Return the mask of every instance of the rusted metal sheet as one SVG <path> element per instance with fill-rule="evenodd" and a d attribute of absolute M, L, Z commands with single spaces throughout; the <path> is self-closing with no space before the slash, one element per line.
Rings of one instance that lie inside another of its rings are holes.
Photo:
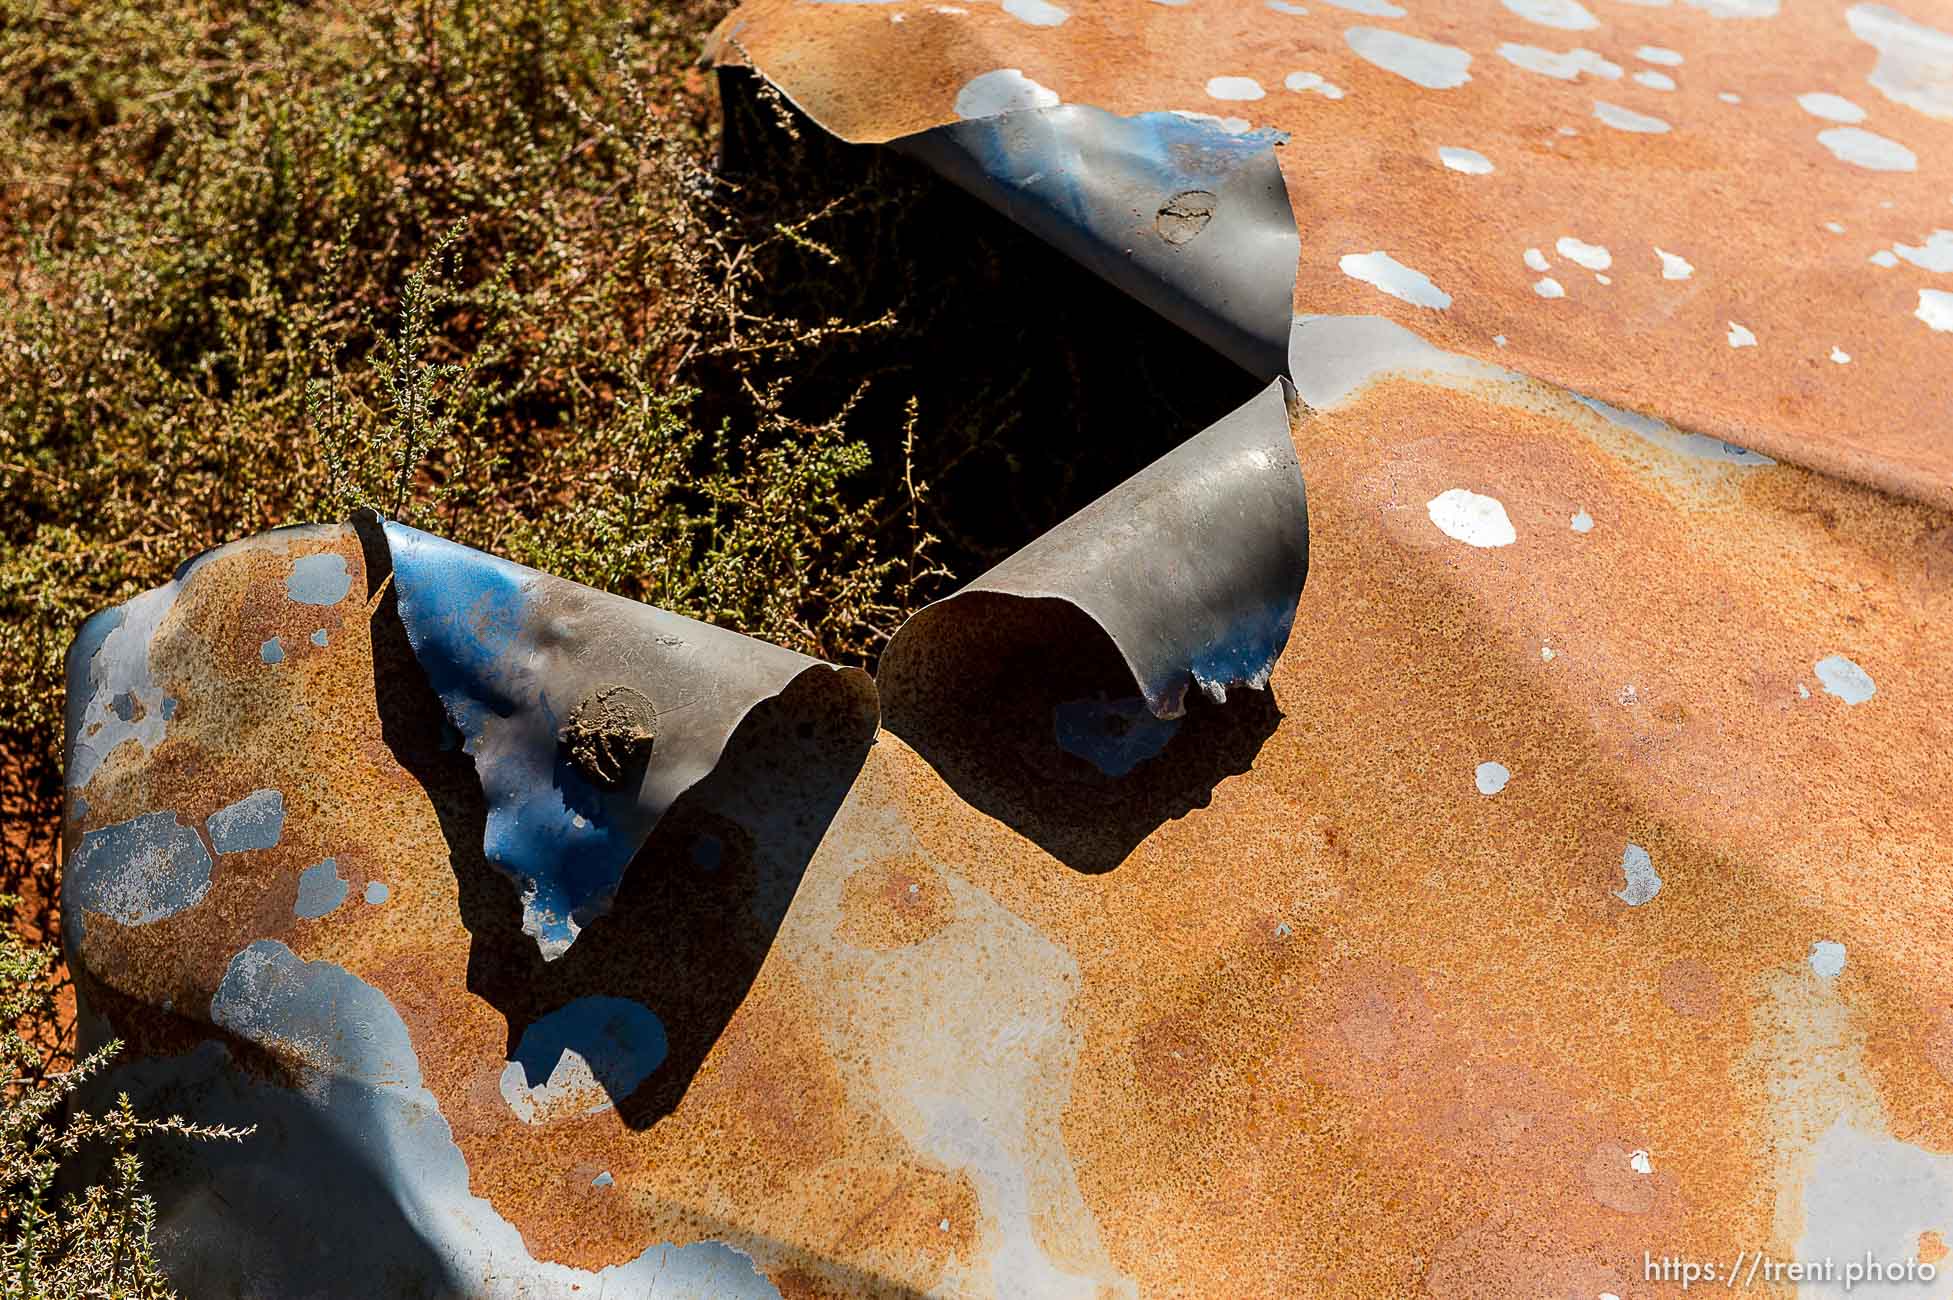
<path fill-rule="evenodd" d="M 559 628 L 525 610 L 474 660 L 436 638 L 400 557 L 425 546 L 486 584 L 500 563 L 371 524 L 283 531 L 224 548 L 85 629 L 71 656 L 66 932 L 91 1035 L 122 1034 L 133 1056 L 111 1087 L 261 1136 L 158 1168 L 162 1247 L 192 1294 L 1192 1296 L 1675 1296 L 1713 1285 L 1760 1295 L 1843 1296 L 1849 1267 L 1910 1270 L 1876 1294 L 1944 1297 L 1953 1208 L 1953 523 L 1919 412 L 1945 382 L 1901 332 L 1820 374 L 1857 376 L 1863 353 L 1915 362 L 1837 423 L 1780 400 L 1794 369 L 1757 324 L 1756 382 L 1716 387 L 1706 364 L 1656 381 L 1635 360 L 1755 270 L 1704 252 L 1669 314 L 1612 271 L 1618 313 L 1528 318 L 1489 352 L 1454 332 L 1502 299 L 1477 235 L 1533 217 L 1430 186 L 1532 178 L 1547 222 L 1561 200 L 1543 179 L 1613 167 L 1607 201 L 1663 240 L 1652 199 L 1643 144 L 1690 147 L 1727 178 L 1700 112 L 1771 109 L 1791 65 L 1732 58 L 1775 30 L 1805 58 L 1796 93 L 1848 93 L 1816 12 L 1738 19 L 1731 4 L 1604 9 L 1576 39 L 1625 64 L 1601 36 L 1675 51 L 1672 131 L 1656 139 L 1597 124 L 1507 161 L 1497 120 L 1559 103 L 1513 96 L 1490 35 L 1589 10 L 1529 3 L 1426 20 L 1416 33 L 1476 52 L 1443 120 L 1409 113 L 1342 32 L 1418 21 L 1329 5 L 1105 9 L 748 5 L 727 29 L 757 64 L 832 128 L 863 137 L 921 131 L 962 70 L 1003 67 L 1124 114 L 1167 65 L 1272 82 L 1249 60 L 1210 70 L 1202 42 L 1328 27 L 1294 96 L 1317 111 L 1381 105 L 1318 141 L 1329 180 L 1373 157 L 1375 196 L 1335 191 L 1379 230 L 1452 230 L 1459 307 L 1411 310 L 1318 266 L 1326 181 L 1302 202 L 1295 122 L 1281 154 L 1304 234 L 1287 354 L 1298 407 L 1278 387 L 904 629 L 882 667 L 883 731 L 859 680 L 744 645 L 700 660 L 694 686 L 731 702 L 703 774 L 636 808 L 634 856 L 569 948 L 545 952 L 525 925 L 523 861 L 574 861 L 565 837 L 499 856 L 490 817 L 544 789 L 497 785 L 482 766 L 559 773 L 586 741 L 570 714 L 668 625 L 555 584 L 549 601 L 597 612 Z M 1914 123 L 1925 176 L 1935 47 L 1883 10 L 1867 111 Z M 1810 281 L 1810 312 L 1885 320 L 1842 273 Z M 1408 138 L 1485 151 L 1494 172 L 1412 167 Z M 504 750 L 466 742 L 477 704 L 521 724 Z M 1094 32 L 1137 31 L 1127 66 L 1088 58 Z M 1736 79 L 1742 105 L 1706 100 L 1690 69 Z M 512 662 L 549 690 L 544 703 L 496 684 Z M 673 690 L 647 669 L 627 680 L 657 704 Z M 1799 1283 L 1784 1268 L 1831 1261 L 1830 1278 Z M 880 79 L 840 75 L 873 49 Z"/>
<path fill-rule="evenodd" d="M 1297 314 L 1385 315 L 1442 348 L 1788 460 L 1942 506 L 1953 504 L 1953 212 L 1953 9 L 1942 3 L 1900 5 L 1720 0 L 1651 5 L 1619 0 L 1478 0 L 1453 4 L 1263 0 L 1007 0 L 1000 4 L 748 0 L 720 26 L 713 53 L 722 64 L 755 68 L 826 128 L 848 141 L 894 141 L 932 161 L 975 120 L 1076 104 L 1128 117 L 1174 111 L 1199 117 L 1219 136 L 1287 136 L 1276 152 L 1302 239 L 1293 300 Z M 1116 260 L 1129 241 L 1114 234 L 1090 266 Z M 1174 196 L 1160 185 L 1149 206 L 1165 215 Z M 982 130 L 1008 135 L 1008 116 Z"/>

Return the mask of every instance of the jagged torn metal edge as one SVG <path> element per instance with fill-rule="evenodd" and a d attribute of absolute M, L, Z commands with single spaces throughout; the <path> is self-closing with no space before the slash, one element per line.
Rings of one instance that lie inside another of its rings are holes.
<path fill-rule="evenodd" d="M 1084 613 L 1117 647 L 1151 713 L 1162 719 L 1182 716 L 1190 686 L 1221 702 L 1234 687 L 1264 688 L 1289 637 L 1309 561 L 1306 493 L 1290 430 L 1300 408 L 1293 386 L 1279 378 L 1251 400 L 949 597 L 922 609 L 898 630 L 884 653 L 877 679 L 892 715 L 903 713 L 904 693 L 924 689 L 930 677 L 923 662 L 953 644 L 964 597 L 980 591 L 1022 599 L 1060 599 Z"/>
<path fill-rule="evenodd" d="M 853 697 L 867 744 L 880 715 L 874 683 L 863 670 L 836 667 L 780 647 L 548 575 L 390 521 L 383 524 L 401 619 L 415 655 L 476 767 L 486 806 L 485 858 L 523 891 L 523 926 L 548 960 L 563 954 L 585 924 L 607 911 L 628 865 L 673 802 L 711 771 L 745 716 L 807 674 L 818 673 Z M 657 738 L 641 776 L 612 791 L 595 785 L 571 762 L 558 741 L 567 715 L 589 695 L 616 684 L 631 687 L 648 696 L 656 711 Z"/>
<path fill-rule="evenodd" d="M 1300 242 L 1274 147 L 1286 138 L 1269 129 L 1232 134 L 1213 122 L 1167 111 L 1124 117 L 1082 104 L 1014 111 L 947 124 L 889 142 L 890 147 L 921 162 L 1263 380 L 1284 374 Z"/>

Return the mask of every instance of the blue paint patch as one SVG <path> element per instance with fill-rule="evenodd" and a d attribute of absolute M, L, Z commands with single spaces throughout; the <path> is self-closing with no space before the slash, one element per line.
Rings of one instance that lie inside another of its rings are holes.
<path fill-rule="evenodd" d="M 276 664 L 282 662 L 285 657 L 285 653 L 279 638 L 274 636 L 263 642 L 260 649 L 260 656 L 262 661 L 267 664 Z"/>
<path fill-rule="evenodd" d="M 274 789 L 260 789 L 240 800 L 210 814 L 205 823 L 213 846 L 219 854 L 273 848 L 280 842 L 285 816 L 284 800 L 281 792 Z"/>
<path fill-rule="evenodd" d="M 614 1185 L 614 1179 L 612 1174 L 607 1170 L 598 1174 L 592 1181 L 592 1186 L 601 1187 L 609 1187 Z"/>
<path fill-rule="evenodd" d="M 1060 748 L 1087 761 L 1109 777 L 1123 777 L 1139 765 L 1159 755 L 1178 729 L 1179 719 L 1159 719 L 1152 714 L 1145 701 L 1138 697 L 1111 699 L 1101 696 L 1063 702 L 1054 709 L 1055 737 Z"/>
<path fill-rule="evenodd" d="M 312 644 L 317 647 L 324 648 L 328 645 L 328 631 L 321 627 L 312 633 L 310 639 Z"/>
<path fill-rule="evenodd" d="M 546 957 L 557 957 L 574 941 L 580 922 L 606 907 L 632 857 L 655 824 L 656 816 L 638 805 L 633 792 L 599 790 L 559 754 L 556 739 L 563 722 L 542 681 L 527 668 L 537 639 L 546 639 L 534 587 L 544 574 L 390 521 L 385 525 L 402 621 L 418 660 L 476 768 L 488 808 L 483 837 L 484 854 L 524 895 L 524 930 L 534 936 Z"/>
<path fill-rule="evenodd" d="M 63 888 L 63 909 L 78 938 L 83 932 L 83 913 L 93 911 L 128 926 L 146 925 L 181 912 L 201 901 L 210 886 L 213 861 L 193 828 L 180 824 L 174 812 L 159 811 L 85 833 L 68 863 Z"/>
<path fill-rule="evenodd" d="M 258 940 L 233 957 L 210 1003 L 211 1022 L 267 1049 L 300 1057 L 309 1068 L 353 1082 L 411 1088 L 422 1086 L 418 1062 L 403 1022 L 384 994 L 333 963 L 304 961 L 277 940 Z"/>
<path fill-rule="evenodd" d="M 140 707 L 140 702 L 132 692 L 125 691 L 116 695 L 111 702 L 111 709 L 120 720 L 126 723 L 136 721 Z"/>
<path fill-rule="evenodd" d="M 385 883 L 378 881 L 373 881 L 368 883 L 363 892 L 364 901 L 368 904 L 377 906 L 385 903 L 390 895 L 389 887 Z"/>
<path fill-rule="evenodd" d="M 336 860 L 330 858 L 300 872 L 297 897 L 294 907 L 294 915 L 302 919 L 317 919 L 330 913 L 344 902 L 349 891 L 348 883 L 338 875 Z"/>
<path fill-rule="evenodd" d="M 286 580 L 288 597 L 293 601 L 314 605 L 333 605 L 344 599 L 350 589 L 351 579 L 344 556 L 334 551 L 303 556 L 295 562 Z"/>
<path fill-rule="evenodd" d="M 500 1090 L 514 1113 L 526 1123 L 541 1123 L 553 1118 L 598 1112 L 627 1097 L 658 1069 L 668 1054 L 667 1034 L 658 1016 L 638 1002 L 609 996 L 590 996 L 573 1001 L 527 1026 L 502 1077 Z"/>
<path fill-rule="evenodd" d="M 160 709 L 161 715 L 166 722 L 174 719 L 178 710 L 178 702 L 175 697 L 164 697 Z"/>

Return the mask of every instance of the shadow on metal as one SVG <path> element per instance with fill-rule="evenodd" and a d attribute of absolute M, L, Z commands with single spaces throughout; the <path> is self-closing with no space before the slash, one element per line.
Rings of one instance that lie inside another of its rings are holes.
<path fill-rule="evenodd" d="M 930 761 L 966 800 L 1013 825 L 1079 871 L 1107 871 L 1156 825 L 1205 803 L 1215 782 L 1247 768 L 1279 715 L 1266 695 L 1271 670 L 1288 640 L 1308 564 L 1307 500 L 1290 433 L 1300 411 L 1287 381 L 1277 381 L 1245 405 L 947 599 L 918 612 L 890 641 L 878 677 L 888 727 Z"/>
<path fill-rule="evenodd" d="M 628 1124 L 646 1128 L 673 1110 L 753 982 L 808 862 L 873 744 L 876 700 L 864 676 L 857 691 L 838 691 L 826 674 L 803 674 L 743 717 L 711 772 L 674 801 L 631 860 L 609 910 L 591 922 L 567 952 L 548 960 L 524 929 L 516 885 L 486 859 L 483 848 L 488 809 L 471 757 L 454 746 L 444 711 L 409 644 L 390 585 L 373 621 L 374 678 L 385 739 L 400 764 L 422 784 L 439 815 L 459 885 L 462 920 L 472 936 L 467 984 L 508 1020 L 507 1060 L 523 1065 L 528 1087 L 541 1088 L 565 1050 L 578 1053 Z M 650 1011 L 650 1033 L 662 1041 L 620 1063 L 605 1020 L 572 1010 L 622 1002 Z M 370 581 L 378 582 L 388 570 L 385 543 L 370 524 L 361 524 Z"/>

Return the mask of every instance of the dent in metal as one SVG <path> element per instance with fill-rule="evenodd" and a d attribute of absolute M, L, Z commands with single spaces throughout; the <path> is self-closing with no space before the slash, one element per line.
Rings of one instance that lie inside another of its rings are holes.
<path fill-rule="evenodd" d="M 488 808 L 483 848 L 489 861 L 523 889 L 524 927 L 547 957 L 561 956 L 587 922 L 606 911 L 628 863 L 670 805 L 712 769 L 741 718 L 803 675 L 816 673 L 861 702 L 864 725 L 872 735 L 873 685 L 860 670 L 835 668 L 797 653 L 525 568 L 389 521 L 384 526 L 403 623 L 412 649 L 476 766 Z M 598 784 L 564 735 L 580 705 L 621 687 L 652 703 L 656 743 L 613 746 L 605 760 L 634 760 Z"/>

